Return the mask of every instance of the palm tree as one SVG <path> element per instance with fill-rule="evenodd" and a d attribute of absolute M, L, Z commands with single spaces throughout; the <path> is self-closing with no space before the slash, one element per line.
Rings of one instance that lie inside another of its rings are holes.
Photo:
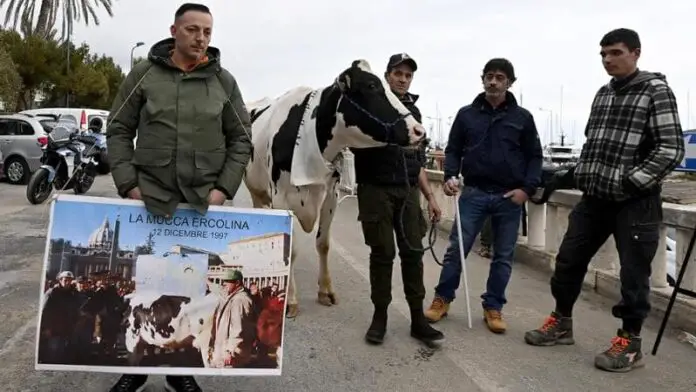
<path fill-rule="evenodd" d="M 5 25 L 9 26 L 11 19 L 13 29 L 17 31 L 17 27 L 27 29 L 26 25 L 28 21 L 34 22 L 38 8 L 38 18 L 35 26 L 30 23 L 32 33 L 45 37 L 53 30 L 59 11 L 62 18 L 61 40 L 69 39 L 72 33 L 74 23 L 84 18 L 85 24 L 89 25 L 92 21 L 95 25 L 99 25 L 99 19 L 95 8 L 103 7 L 109 16 L 113 16 L 112 10 L 113 0 L 0 0 L 0 8 L 6 8 Z"/>

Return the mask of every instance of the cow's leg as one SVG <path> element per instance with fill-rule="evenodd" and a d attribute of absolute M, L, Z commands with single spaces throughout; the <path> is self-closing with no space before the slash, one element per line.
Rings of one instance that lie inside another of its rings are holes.
<path fill-rule="evenodd" d="M 296 294 L 296 288 L 294 276 L 294 272 L 297 256 L 297 236 L 300 232 L 299 226 L 296 221 L 293 227 L 293 239 L 291 247 L 291 259 L 286 299 L 287 303 L 286 318 L 295 318 L 299 313 L 299 309 L 298 300 Z"/>
<path fill-rule="evenodd" d="M 144 356 L 144 352 L 146 345 L 142 340 L 138 340 L 137 344 L 134 346 L 133 351 L 129 353 L 128 358 L 128 362 L 129 366 L 140 366 L 142 359 Z"/>
<path fill-rule="evenodd" d="M 330 247 L 330 231 L 337 203 L 336 180 L 334 180 L 332 186 L 328 187 L 325 198 L 320 209 L 318 230 L 315 244 L 319 260 L 319 274 L 318 283 L 319 287 L 318 296 L 318 302 L 323 305 L 330 306 L 337 304 L 337 299 L 332 287 L 332 283 L 328 267 L 328 255 Z"/>
<path fill-rule="evenodd" d="M 271 208 L 271 203 L 272 205 L 271 199 L 265 191 L 258 192 L 248 188 L 251 197 L 253 208 Z"/>

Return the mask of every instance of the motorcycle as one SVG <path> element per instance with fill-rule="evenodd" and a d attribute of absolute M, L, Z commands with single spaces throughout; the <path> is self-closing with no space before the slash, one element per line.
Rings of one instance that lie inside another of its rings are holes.
<path fill-rule="evenodd" d="M 98 174 L 103 175 L 110 173 L 110 166 L 108 161 L 108 157 L 106 141 L 106 135 L 102 133 L 103 121 L 100 117 L 95 117 L 89 121 L 88 132 L 90 132 L 96 137 L 96 147 L 99 151 L 96 159 L 98 164 L 97 169 Z"/>
<path fill-rule="evenodd" d="M 110 166 L 108 160 L 108 156 L 106 144 L 106 136 L 103 134 L 98 132 L 93 134 L 96 140 L 96 146 L 99 150 L 97 154 L 97 164 L 98 162 L 97 170 L 98 174 L 103 175 L 110 173 Z"/>
<path fill-rule="evenodd" d="M 54 189 L 60 191 L 66 189 L 72 189 L 75 194 L 84 194 L 91 188 L 97 174 L 98 156 L 100 152 L 97 138 L 91 133 L 81 133 L 79 129 L 69 124 L 58 124 L 48 135 L 48 143 L 42 147 L 42 156 L 40 160 L 42 165 L 31 177 L 28 184 L 26 194 L 28 201 L 32 204 L 40 204 L 47 200 Z"/>

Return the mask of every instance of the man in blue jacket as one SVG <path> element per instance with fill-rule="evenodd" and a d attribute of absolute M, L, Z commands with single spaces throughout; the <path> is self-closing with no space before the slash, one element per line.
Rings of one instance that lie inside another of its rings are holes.
<path fill-rule="evenodd" d="M 516 79 L 512 64 L 506 59 L 494 58 L 484 66 L 482 78 L 484 92 L 478 95 L 471 104 L 460 109 L 453 123 L 446 148 L 444 170 L 445 178 L 444 191 L 449 197 L 459 193 L 458 174 L 463 174 L 465 185 L 458 200 L 461 214 L 464 255 L 468 254 L 486 219 L 490 216 L 493 236 L 493 255 L 486 291 L 481 297 L 486 324 L 492 332 L 502 333 L 507 329 L 500 312 L 507 301 L 505 293 L 511 274 L 514 249 L 516 244 L 521 217 L 522 206 L 535 192 L 540 183 L 542 160 L 542 149 L 533 117 L 530 112 L 518 105 L 514 96 L 508 90 Z M 450 244 L 446 252 L 440 277 L 432 304 L 425 314 L 432 323 L 446 316 L 460 281 L 461 265 L 457 228 L 454 224 L 450 236 Z"/>

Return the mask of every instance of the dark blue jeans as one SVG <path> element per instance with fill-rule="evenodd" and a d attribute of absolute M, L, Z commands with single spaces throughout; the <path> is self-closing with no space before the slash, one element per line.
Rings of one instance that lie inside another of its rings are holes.
<path fill-rule="evenodd" d="M 487 282 L 486 292 L 481 295 L 484 309 L 500 310 L 507 303 L 505 293 L 511 275 L 514 252 L 518 236 L 522 207 L 503 197 L 503 193 L 488 193 L 473 187 L 465 186 L 458 200 L 461 216 L 464 253 L 467 258 L 478 233 L 480 232 L 486 218 L 490 217 L 492 229 L 493 255 Z M 444 257 L 439 282 L 435 289 L 435 294 L 449 303 L 455 299 L 455 291 L 459 288 L 462 268 L 460 256 L 457 227 L 455 222 L 452 227 L 449 239 L 450 243 Z"/>

